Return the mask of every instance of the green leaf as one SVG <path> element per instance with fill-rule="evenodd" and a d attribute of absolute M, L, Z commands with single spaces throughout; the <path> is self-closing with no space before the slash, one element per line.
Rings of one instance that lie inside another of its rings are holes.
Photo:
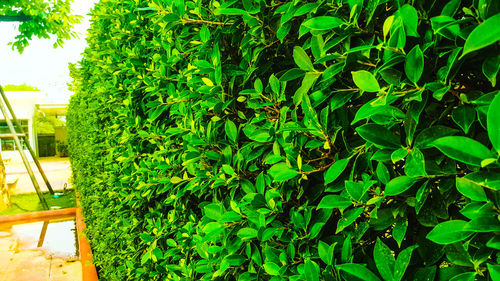
<path fill-rule="evenodd" d="M 384 192 L 384 194 L 388 196 L 392 196 L 400 194 L 404 192 L 410 188 L 417 182 L 420 180 L 418 178 L 414 178 L 407 176 L 400 176 L 391 180 L 386 186 Z"/>
<path fill-rule="evenodd" d="M 488 109 L 487 118 L 487 123 L 488 135 L 493 147 L 497 152 L 500 156 L 500 94 L 497 93 L 495 97 L 491 103 Z"/>
<path fill-rule="evenodd" d="M 394 269 L 394 279 L 392 280 L 398 281 L 402 280 L 411 259 L 412 253 L 418 246 L 419 245 L 415 245 L 407 248 L 400 252 L 396 260 L 395 266 Z"/>
<path fill-rule="evenodd" d="M 415 146 L 416 146 L 422 149 L 432 147 L 432 142 L 442 137 L 451 135 L 455 134 L 460 131 L 455 129 L 440 125 L 436 125 L 429 128 L 424 129 L 416 138 L 415 141 Z"/>
<path fill-rule="evenodd" d="M 140 237 L 144 242 L 149 243 L 147 242 L 152 242 L 154 239 L 154 237 L 147 233 L 142 233 L 141 232 Z"/>
<path fill-rule="evenodd" d="M 304 268 L 304 273 L 306 281 L 319 281 L 319 266 L 314 262 L 309 259 L 307 260 L 306 260 Z"/>
<path fill-rule="evenodd" d="M 341 270 L 346 272 L 364 281 L 380 281 L 380 279 L 371 271 L 364 265 L 360 264 L 352 263 L 345 263 L 347 264 L 342 264 L 334 266 L 339 270 Z M 348 280 L 350 279 L 345 279 Z"/>
<path fill-rule="evenodd" d="M 275 276 L 279 275 L 279 272 L 280 268 L 276 263 L 272 262 L 265 262 L 263 266 L 266 273 L 270 275 Z"/>
<path fill-rule="evenodd" d="M 299 68 L 305 71 L 311 71 L 315 72 L 317 70 L 315 70 L 311 61 L 309 57 L 305 51 L 299 46 L 295 46 L 293 50 L 293 57 L 295 62 Z"/>
<path fill-rule="evenodd" d="M 331 29 L 336 28 L 345 23 L 344 21 L 336 17 L 326 16 L 316 16 L 304 22 L 303 25 L 310 29 L 315 30 L 327 30 Z"/>
<path fill-rule="evenodd" d="M 468 222 L 465 227 L 464 229 L 468 231 L 477 232 L 495 232 L 500 231 L 500 223 L 499 219 L 495 216 L 490 217 L 488 216 L 482 216 L 475 218 Z"/>
<path fill-rule="evenodd" d="M 338 220 L 336 234 L 337 234 L 350 225 L 363 213 L 363 209 L 362 207 L 358 207 L 358 208 L 351 209 L 345 212 L 344 213 L 341 219 Z"/>
<path fill-rule="evenodd" d="M 476 119 L 476 112 L 473 107 L 464 105 L 462 105 L 453 110 L 452 114 L 452 118 L 455 123 L 463 130 L 465 134 L 467 134 L 470 128 Z"/>
<path fill-rule="evenodd" d="M 381 89 L 378 82 L 372 73 L 369 72 L 364 70 L 360 70 L 362 71 L 355 71 L 351 72 L 355 85 L 362 90 L 368 92 L 377 92 Z"/>
<path fill-rule="evenodd" d="M 242 239 L 248 239 L 257 238 L 258 232 L 256 229 L 250 228 L 246 227 L 248 228 L 244 228 L 240 229 L 237 233 L 237 236 Z"/>
<path fill-rule="evenodd" d="M 465 43 L 463 52 L 462 57 L 469 53 L 483 48 L 495 43 L 500 40 L 500 29 L 497 27 L 500 26 L 500 13 L 487 19 L 482 23 L 475 27 L 469 35 Z"/>
<path fill-rule="evenodd" d="M 273 181 L 284 181 L 292 179 L 298 175 L 299 174 L 296 169 L 289 168 L 287 164 L 283 162 L 281 162 L 274 165 L 270 168 L 268 172 L 270 176 L 275 180 Z"/>
<path fill-rule="evenodd" d="M 248 12 L 244 10 L 236 8 L 222 8 L 215 10 L 215 14 L 226 15 L 248 15 Z"/>
<path fill-rule="evenodd" d="M 412 6 L 408 4 L 406 4 L 400 8 L 399 12 L 403 21 L 403 22 L 407 36 L 419 37 L 417 30 L 418 24 L 418 14 L 416 9 Z"/>
<path fill-rule="evenodd" d="M 487 264 L 488 271 L 490 275 L 491 280 L 500 280 L 500 265 L 497 265 Z"/>
<path fill-rule="evenodd" d="M 325 185 L 326 185 L 336 180 L 345 169 L 349 163 L 349 159 L 347 157 L 346 159 L 342 159 L 338 160 L 331 166 L 329 168 L 324 174 Z"/>
<path fill-rule="evenodd" d="M 394 239 L 398 244 L 398 247 L 401 247 L 401 244 L 404 239 L 407 229 L 407 219 L 402 217 L 401 217 L 397 219 L 392 231 L 392 235 Z"/>
<path fill-rule="evenodd" d="M 474 281 L 475 279 L 475 272 L 466 272 L 464 273 L 463 273 L 456 275 L 450 279 L 448 280 L 451 281 Z"/>
<path fill-rule="evenodd" d="M 269 84 L 273 93 L 278 94 L 280 93 L 280 83 L 279 81 L 273 73 L 270 77 L 269 82 Z"/>
<path fill-rule="evenodd" d="M 448 137 L 443 137 L 436 140 L 430 144 L 440 150 L 445 155 L 455 160 L 468 164 L 476 166 L 481 166 L 481 161 L 484 159 L 491 158 L 492 154 L 488 148 L 482 144 L 475 140 L 466 137 L 458 136 L 446 136 Z"/>
<path fill-rule="evenodd" d="M 465 229 L 467 222 L 462 220 L 450 220 L 439 224 L 432 229 L 427 235 L 426 238 L 430 240 L 435 243 L 443 245 L 459 242 L 471 236 L 474 232 L 466 230 Z"/>
<path fill-rule="evenodd" d="M 456 179 L 456 186 L 457 190 L 465 196 L 475 201 L 488 201 L 486 194 L 483 188 L 478 184 L 464 177 L 459 178 L 458 176 Z"/>
<path fill-rule="evenodd" d="M 381 183 L 386 184 L 388 183 L 390 179 L 390 175 L 388 170 L 386 166 L 381 162 L 380 161 L 377 165 L 376 172 L 377 177 Z"/>
<path fill-rule="evenodd" d="M 416 273 L 415 273 L 413 281 L 430 281 L 435 280 L 436 270 L 437 272 L 437 267 L 435 266 L 432 266 L 428 267 L 424 267 L 417 269 Z"/>
<path fill-rule="evenodd" d="M 419 80 L 423 73 L 424 67 L 424 59 L 423 54 L 418 44 L 407 54 L 405 64 L 405 72 L 408 78 L 412 83 L 416 84 Z"/>
<path fill-rule="evenodd" d="M 386 128 L 380 125 L 376 124 L 369 123 L 356 128 L 356 130 L 361 137 L 367 141 L 374 144 L 376 147 L 383 148 L 397 148 L 401 147 L 401 143 L 399 138 Z"/>
<path fill-rule="evenodd" d="M 395 263 L 395 259 L 389 247 L 385 244 L 378 238 L 375 244 L 373 255 L 375 263 L 378 270 L 380 274 L 384 280 L 393 280 L 394 269 Z"/>
<path fill-rule="evenodd" d="M 406 159 L 405 164 L 404 170 L 406 175 L 412 177 L 426 176 L 427 174 L 425 170 L 425 161 L 423 153 L 417 148 L 416 147 L 411 150 Z"/>
<path fill-rule="evenodd" d="M 223 210 L 222 209 L 220 205 L 214 203 L 212 204 L 206 205 L 204 208 L 205 216 L 213 220 L 217 220 L 221 219 Z"/>
<path fill-rule="evenodd" d="M 322 198 L 322 199 L 318 205 L 317 209 L 327 208 L 338 208 L 342 210 L 347 208 L 352 205 L 352 201 L 351 200 L 346 198 L 339 195 L 327 195 Z"/>
<path fill-rule="evenodd" d="M 237 136 L 237 129 L 235 124 L 231 120 L 227 119 L 225 123 L 225 129 L 227 137 L 234 143 L 236 142 Z"/>
<path fill-rule="evenodd" d="M 345 186 L 348 193 L 355 201 L 359 202 L 370 186 L 370 185 L 365 184 L 362 182 L 349 181 L 345 181 Z"/>
<path fill-rule="evenodd" d="M 482 65 L 482 69 L 483 73 L 487 79 L 491 82 L 493 88 L 494 87 L 496 86 L 496 78 L 500 69 L 500 55 L 496 56 L 490 57 L 486 59 L 485 60 Z"/>

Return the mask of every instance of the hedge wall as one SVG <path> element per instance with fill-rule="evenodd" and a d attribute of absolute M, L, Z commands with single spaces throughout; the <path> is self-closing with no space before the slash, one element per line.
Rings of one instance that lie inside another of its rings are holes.
<path fill-rule="evenodd" d="M 248 0 L 173 0 L 103 0 L 95 6 L 86 52 L 78 67 L 72 68 L 74 93 L 68 114 L 71 159 L 75 184 L 80 194 L 94 256 L 103 280 L 500 280 L 500 211 L 500 96 L 496 80 L 500 65 L 500 2 L 495 0 L 331 0 L 309 1 Z"/>

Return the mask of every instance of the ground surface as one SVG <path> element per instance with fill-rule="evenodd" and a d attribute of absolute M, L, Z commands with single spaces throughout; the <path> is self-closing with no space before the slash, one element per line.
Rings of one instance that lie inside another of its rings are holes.
<path fill-rule="evenodd" d="M 65 254 L 65 251 L 72 247 L 73 251 L 76 246 L 73 227 L 74 223 L 51 221 L 48 225 L 42 245 L 38 247 L 43 222 L 20 225 L 0 225 L 0 281 L 82 281 L 82 268 L 77 254 Z M 37 197 L 33 194 L 35 190 L 23 163 L 8 163 L 6 165 L 7 181 L 13 181 L 19 177 L 16 187 L 11 190 L 13 201 L 21 207 L 17 212 L 34 209 L 38 206 Z M 55 158 L 41 158 L 41 164 L 54 190 L 62 190 L 66 182 L 70 188 L 70 181 L 71 171 L 68 158 Z M 73 195 L 66 193 L 66 198 L 47 198 L 50 205 L 64 206 L 63 201 L 70 202 Z M 40 174 L 36 171 L 35 174 L 42 191 L 48 191 Z M 36 166 L 32 163 L 32 170 L 37 171 Z M 13 210 L 19 206 L 14 205 Z"/>

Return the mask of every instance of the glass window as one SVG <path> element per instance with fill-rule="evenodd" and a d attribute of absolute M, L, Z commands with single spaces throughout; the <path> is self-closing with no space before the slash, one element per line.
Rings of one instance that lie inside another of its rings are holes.
<path fill-rule="evenodd" d="M 4 151 L 12 151 L 16 150 L 14 139 L 11 137 L 1 137 L 0 140 L 1 150 Z M 23 120 L 18 120 L 21 125 L 22 131 L 18 131 L 20 130 L 15 126 L 17 132 L 20 133 L 24 133 L 29 137 L 29 124 L 28 120 L 25 120 L 21 119 Z M 6 135 L 11 134 L 11 133 L 8 126 L 6 121 L 0 121 L 0 134 Z M 20 138 L 21 146 L 22 144 L 23 149 L 27 149 L 27 146 L 23 138 Z"/>

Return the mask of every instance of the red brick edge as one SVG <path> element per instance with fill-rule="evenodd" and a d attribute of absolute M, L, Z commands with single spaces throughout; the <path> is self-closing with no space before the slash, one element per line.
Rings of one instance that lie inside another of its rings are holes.
<path fill-rule="evenodd" d="M 90 246 L 88 241 L 83 231 L 85 228 L 85 224 L 83 220 L 83 217 L 81 213 L 81 208 L 76 209 L 76 223 L 79 241 L 80 258 L 82 266 L 82 281 L 98 281 L 97 272 L 95 266 L 92 261 L 92 255 Z"/>

